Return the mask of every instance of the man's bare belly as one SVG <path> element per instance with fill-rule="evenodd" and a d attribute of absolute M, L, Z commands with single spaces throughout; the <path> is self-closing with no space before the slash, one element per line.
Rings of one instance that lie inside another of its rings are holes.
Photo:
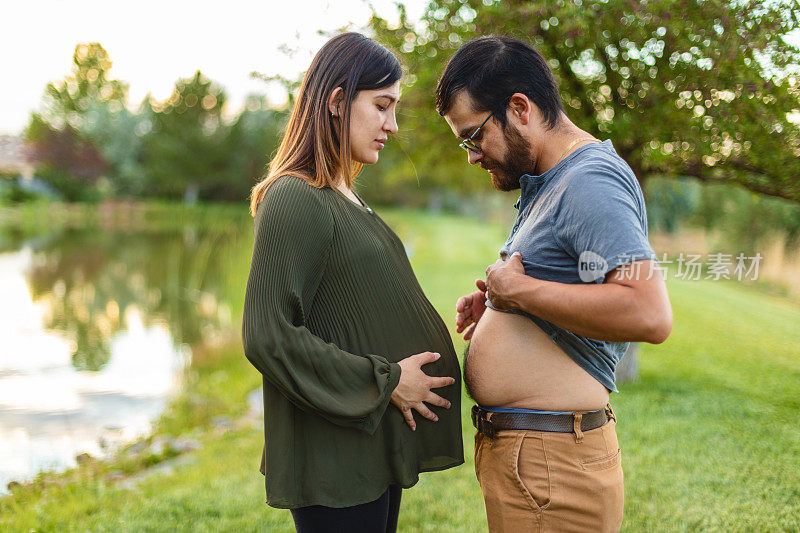
<path fill-rule="evenodd" d="M 473 400 L 484 406 L 496 406 L 548 410 L 568 411 L 601 409 L 609 402 L 609 391 L 576 363 L 558 346 L 530 319 L 522 315 L 499 312 L 488 307 L 476 327 L 465 363 L 465 381 Z"/>

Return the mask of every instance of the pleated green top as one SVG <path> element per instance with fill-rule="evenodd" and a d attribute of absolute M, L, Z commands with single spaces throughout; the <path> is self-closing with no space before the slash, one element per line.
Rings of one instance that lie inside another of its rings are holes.
<path fill-rule="evenodd" d="M 245 356 L 263 375 L 265 444 L 260 471 L 266 476 L 266 502 L 275 508 L 293 508 L 311 505 L 342 507 L 373 501 L 392 483 L 407 488 L 417 483 L 419 472 L 446 469 L 463 463 L 459 364 L 447 328 L 423 292 L 413 272 L 401 241 L 373 210 L 353 202 L 334 188 L 315 188 L 299 178 L 284 175 L 270 186 L 254 217 L 254 250 L 244 303 L 243 340 Z M 431 407 L 440 420 L 431 423 L 414 410 L 417 429 L 411 432 L 398 408 L 388 402 L 400 376 L 399 359 L 425 351 L 439 352 L 442 358 L 422 368 L 429 375 L 454 377 L 457 383 L 434 391 L 452 403 L 451 409 Z"/>

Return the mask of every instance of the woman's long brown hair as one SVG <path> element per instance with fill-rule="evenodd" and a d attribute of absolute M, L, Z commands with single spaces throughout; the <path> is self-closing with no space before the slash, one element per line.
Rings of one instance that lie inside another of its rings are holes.
<path fill-rule="evenodd" d="M 302 82 L 281 143 L 269 166 L 265 177 L 252 188 L 250 200 L 250 212 L 253 217 L 269 185 L 281 176 L 292 175 L 305 180 L 315 187 L 335 187 L 340 176 L 348 187 L 361 168 L 361 164 L 353 162 L 350 153 L 349 133 L 352 102 L 359 91 L 379 89 L 393 84 L 403 76 L 400 63 L 392 53 L 375 41 L 357 33 L 342 33 L 328 41 L 315 56 Z M 338 105 L 338 116 L 336 120 L 328 111 L 328 100 L 337 87 L 342 87 L 343 96 Z"/>

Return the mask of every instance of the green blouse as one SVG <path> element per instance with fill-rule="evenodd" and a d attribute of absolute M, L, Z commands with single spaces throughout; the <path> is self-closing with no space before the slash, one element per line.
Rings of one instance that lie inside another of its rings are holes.
<path fill-rule="evenodd" d="M 333 188 L 315 188 L 299 178 L 284 175 L 271 185 L 258 207 L 254 221 L 255 241 L 242 318 L 244 355 L 263 375 L 265 444 L 260 471 L 266 476 L 266 503 L 279 509 L 316 505 L 344 507 L 376 500 L 391 483 L 407 488 L 416 484 L 420 472 L 446 469 L 464 463 L 460 411 L 460 369 L 448 329 L 422 291 L 399 238 L 370 208 L 355 203 Z M 425 351 L 439 352 L 442 358 L 421 368 L 430 376 L 452 376 L 457 383 L 433 391 L 451 402 L 451 409 L 430 406 L 440 419 L 431 423 L 414 410 L 417 429 L 412 431 L 389 398 L 400 379 L 400 359 Z"/>

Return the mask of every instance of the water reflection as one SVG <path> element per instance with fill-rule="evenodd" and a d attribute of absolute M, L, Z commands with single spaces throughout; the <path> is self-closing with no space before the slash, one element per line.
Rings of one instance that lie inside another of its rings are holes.
<path fill-rule="evenodd" d="M 239 315 L 251 241 L 237 232 L 188 229 L 177 231 L 141 231 L 67 230 L 26 240 L 12 231 L 0 229 L 0 306 L 0 492 L 10 479 L 23 480 L 43 469 L 73 466 L 76 453 L 102 454 L 99 438 L 127 439 L 148 431 L 149 425 L 180 385 L 181 370 L 189 363 L 190 346 L 237 327 L 231 318 Z"/>
<path fill-rule="evenodd" d="M 221 263 L 217 254 L 224 251 L 227 233 L 205 232 L 199 236 L 196 230 L 187 229 L 182 233 L 88 232 L 75 230 L 67 231 L 45 243 L 35 252 L 28 277 L 33 298 L 43 303 L 48 312 L 45 318 L 47 328 L 63 332 L 74 342 L 73 360 L 77 369 L 98 370 L 109 360 L 108 340 L 120 329 L 120 317 L 131 304 L 140 307 L 147 322 L 160 321 L 166 322 L 176 343 L 194 344 L 202 339 L 203 335 L 231 325 L 230 305 L 220 301 L 214 286 L 219 280 Z"/>

